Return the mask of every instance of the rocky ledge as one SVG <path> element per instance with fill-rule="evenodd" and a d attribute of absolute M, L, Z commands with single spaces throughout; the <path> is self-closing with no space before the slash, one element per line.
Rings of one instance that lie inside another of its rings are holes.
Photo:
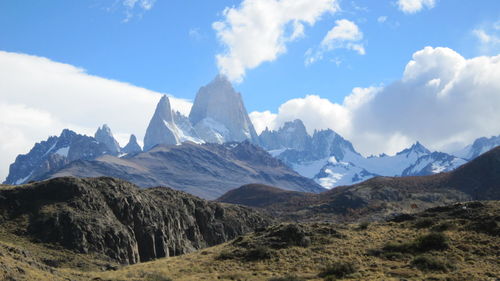
<path fill-rule="evenodd" d="M 65 177 L 19 186 L 0 186 L 0 227 L 16 234 L 29 237 L 37 242 L 52 243 L 77 252 L 101 254 L 124 264 L 130 264 L 147 261 L 157 258 L 179 255 L 224 242 L 244 233 L 269 225 L 270 219 L 248 208 L 232 205 L 207 201 L 185 193 L 162 187 L 145 189 L 140 189 L 133 184 L 112 178 L 92 178 L 82 179 Z"/>

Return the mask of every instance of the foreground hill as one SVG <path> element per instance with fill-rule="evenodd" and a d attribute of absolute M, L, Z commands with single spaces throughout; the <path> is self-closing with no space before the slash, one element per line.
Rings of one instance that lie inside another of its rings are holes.
<path fill-rule="evenodd" d="M 39 178 L 38 180 L 49 178 L 66 176 L 81 177 L 93 177 L 106 176 L 123 179 L 142 187 L 167 186 L 187 192 L 206 199 L 215 199 L 228 191 L 244 184 L 259 183 L 271 185 L 290 190 L 309 192 L 320 192 L 325 190 L 312 180 L 301 176 L 260 148 L 248 142 L 225 144 L 198 144 L 187 142 L 180 145 L 159 145 L 148 151 L 120 158 L 110 155 L 104 155 L 94 160 L 77 160 L 59 170 L 53 171 Z"/>
<path fill-rule="evenodd" d="M 269 224 L 270 220 L 256 212 L 244 207 L 210 202 L 185 193 L 167 188 L 141 189 L 130 183 L 110 178 L 79 179 L 75 178 L 58 178 L 46 181 L 18 186 L 4 186 L 0 188 L 0 228 L 5 235 L 18 235 L 32 241 L 46 243 L 79 253 L 89 253 L 102 256 L 111 261 L 128 264 L 147 261 L 158 258 L 180 255 L 224 242 L 244 233 Z"/>
<path fill-rule="evenodd" d="M 400 213 L 417 212 L 431 207 L 463 201 L 474 200 L 500 200 L 500 147 L 497 147 L 451 172 L 427 176 L 413 177 L 380 177 L 371 179 L 355 185 L 339 187 L 320 194 L 302 194 L 302 196 L 286 196 L 276 197 L 272 194 L 280 193 L 274 189 L 262 188 L 255 186 L 247 186 L 232 191 L 221 197 L 220 201 L 267 209 L 274 215 L 286 220 L 308 220 L 312 221 L 321 220 L 346 221 L 359 220 L 377 220 Z M 255 200 L 256 196 L 266 201 Z M 276 198 L 276 200 L 267 200 L 268 197 Z"/>
<path fill-rule="evenodd" d="M 411 216 L 400 216 L 391 221 L 368 224 L 345 224 L 311 223 L 273 225 L 239 237 L 223 244 L 188 254 L 122 267 L 102 260 L 95 256 L 79 254 L 70 255 L 67 251 L 57 251 L 40 244 L 35 244 L 20 238 L 6 237 L 0 232 L 0 247 L 3 251 L 0 257 L 0 279 L 13 280 L 98 280 L 102 281 L 131 280 L 191 281 L 196 280 L 298 281 L 311 280 L 445 280 L 449 281 L 470 280 L 498 280 L 500 276 L 500 217 L 500 201 L 470 202 L 431 209 Z"/>

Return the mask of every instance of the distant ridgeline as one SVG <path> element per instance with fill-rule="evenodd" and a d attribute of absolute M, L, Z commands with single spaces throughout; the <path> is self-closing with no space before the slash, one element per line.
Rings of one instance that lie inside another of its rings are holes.
<path fill-rule="evenodd" d="M 358 183 L 376 176 L 404 176 L 427 175 L 453 170 L 500 144 L 500 136 L 478 139 L 472 144 L 453 154 L 430 151 L 418 142 L 393 156 L 384 155 L 365 157 L 358 153 L 350 142 L 332 130 L 316 131 L 310 136 L 301 120 L 286 122 L 279 130 L 271 131 L 267 129 L 258 136 L 249 117 L 241 96 L 224 76 L 219 76 L 198 91 L 189 116 L 173 111 L 167 96 L 161 98 L 146 131 L 143 150 L 132 134 L 128 144 L 122 148 L 114 138 L 110 128 L 106 124 L 99 128 L 93 137 L 78 134 L 65 128 L 59 136 L 53 136 L 35 145 L 27 154 L 19 155 L 10 167 L 9 174 L 4 183 L 9 184 L 20 184 L 60 176 L 111 176 L 131 181 L 142 187 L 165 185 L 211 199 L 216 198 L 229 190 L 245 184 L 256 183 L 267 184 L 294 191 L 318 192 L 338 186 Z"/>

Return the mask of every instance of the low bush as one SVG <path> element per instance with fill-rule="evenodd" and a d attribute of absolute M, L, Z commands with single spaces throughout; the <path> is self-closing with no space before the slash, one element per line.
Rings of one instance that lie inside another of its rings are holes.
<path fill-rule="evenodd" d="M 269 247 L 263 246 L 258 246 L 256 247 L 248 250 L 245 254 L 245 259 L 249 261 L 255 261 L 259 260 L 270 259 L 272 256 L 273 252 Z"/>
<path fill-rule="evenodd" d="M 437 225 L 436 225 L 431 228 L 431 231 L 437 232 L 441 232 L 449 230 L 456 229 L 457 227 L 457 225 L 451 222 L 447 221 L 448 222 L 443 222 Z"/>
<path fill-rule="evenodd" d="M 423 218 L 418 220 L 414 223 L 414 226 L 419 229 L 426 228 L 428 228 L 434 225 L 435 223 L 433 219 L 427 218 Z"/>
<path fill-rule="evenodd" d="M 173 280 L 167 277 L 160 273 L 151 273 L 147 275 L 146 276 L 144 280 L 147 281 L 173 281 Z"/>
<path fill-rule="evenodd" d="M 420 270 L 426 272 L 430 271 L 443 272 L 447 272 L 456 268 L 451 264 L 439 258 L 426 255 L 422 255 L 424 256 L 419 256 L 414 259 L 411 263 L 412 266 L 415 267 Z"/>
<path fill-rule="evenodd" d="M 445 234 L 437 232 L 433 232 L 426 235 L 421 236 L 411 242 L 403 243 L 389 243 L 385 245 L 382 249 L 382 253 L 417 253 L 426 252 L 434 250 L 445 250 L 449 248 L 449 239 Z"/>
<path fill-rule="evenodd" d="M 236 256 L 234 252 L 228 250 L 224 250 L 220 252 L 216 257 L 217 260 L 227 260 L 236 258 Z"/>
<path fill-rule="evenodd" d="M 335 262 L 326 267 L 325 269 L 318 274 L 318 276 L 323 278 L 326 280 L 334 280 L 338 278 L 344 278 L 351 274 L 355 273 L 357 270 L 356 266 L 353 263 L 349 262 Z"/>
<path fill-rule="evenodd" d="M 288 275 L 284 277 L 277 277 L 269 279 L 267 280 L 270 281 L 304 281 L 304 279 L 293 275 Z"/>
<path fill-rule="evenodd" d="M 369 222 L 363 222 L 359 224 L 357 228 L 357 230 L 367 230 L 370 224 Z"/>
<path fill-rule="evenodd" d="M 447 236 L 442 233 L 435 232 L 428 234 L 417 238 L 414 243 L 415 250 L 419 252 L 424 252 L 434 250 L 445 250 L 449 248 L 448 240 L 449 240 Z"/>

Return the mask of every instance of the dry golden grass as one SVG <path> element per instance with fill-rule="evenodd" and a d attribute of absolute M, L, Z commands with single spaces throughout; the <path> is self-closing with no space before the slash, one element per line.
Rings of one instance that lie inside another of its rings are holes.
<path fill-rule="evenodd" d="M 351 263 L 356 267 L 357 271 L 342 280 L 444 280 L 448 281 L 461 280 L 500 280 L 500 237 L 477 232 L 461 227 L 451 227 L 443 232 L 449 239 L 449 248 L 441 251 L 432 251 L 423 253 L 451 265 L 449 272 L 433 271 L 423 271 L 414 267 L 411 261 L 422 253 L 401 253 L 393 257 L 374 254 L 389 243 L 410 243 L 422 235 L 429 233 L 431 228 L 446 221 L 451 225 L 460 225 L 461 220 L 440 220 L 431 225 L 421 227 L 416 221 L 399 223 L 391 222 L 374 223 L 367 225 L 338 225 L 314 223 L 301 225 L 310 234 L 311 242 L 307 247 L 292 246 L 279 249 L 271 249 L 272 256 L 268 259 L 250 261 L 233 254 L 248 251 L 242 245 L 260 244 L 268 232 L 248 234 L 238 239 L 238 244 L 234 241 L 181 256 L 161 259 L 154 261 L 122 267 L 114 271 L 101 271 L 109 262 L 93 256 L 73 253 L 65 250 L 51 248 L 47 245 L 36 244 L 25 239 L 0 231 L 0 279 L 11 280 L 145 280 L 153 281 L 242 280 L 267 280 L 288 275 L 294 275 L 305 280 L 325 280 L 317 275 L 328 266 L 339 261 Z M 57 267 L 49 267 L 44 260 L 60 260 Z M 227 259 L 221 259 L 221 253 L 225 254 Z M 493 208 L 493 218 L 498 210 Z"/>
<path fill-rule="evenodd" d="M 379 249 L 389 242 L 407 242 L 422 234 L 427 233 L 427 230 L 421 230 L 401 228 L 395 223 L 371 224 L 367 230 L 358 230 L 357 226 L 352 225 L 338 230 L 345 238 L 323 237 L 324 241 L 314 241 L 312 245 L 306 248 L 300 247 L 294 247 L 277 250 L 274 257 L 268 260 L 250 262 L 238 259 L 218 260 L 218 255 L 223 251 L 233 252 L 237 249 L 230 243 L 224 244 L 187 255 L 159 260 L 125 267 L 117 271 L 91 274 L 91 276 L 99 277 L 105 280 L 147 280 L 147 275 L 153 273 L 168 277 L 175 281 L 210 280 L 267 280 L 273 277 L 280 277 L 290 274 L 309 280 L 324 280 L 317 275 L 327 266 L 337 261 L 345 261 L 350 262 L 357 266 L 358 271 L 344 280 L 398 280 L 402 279 L 419 280 L 431 278 L 435 280 L 497 280 L 500 276 L 500 265 L 498 248 L 500 241 L 497 237 L 493 237 L 483 234 L 465 231 L 451 231 L 446 233 L 450 238 L 450 249 L 442 252 L 432 252 L 432 255 L 454 264 L 457 270 L 449 272 L 423 272 L 411 266 L 412 256 L 405 257 L 395 260 L 390 260 L 368 254 L 368 249 Z M 247 237 L 252 239 L 252 234 Z"/>

